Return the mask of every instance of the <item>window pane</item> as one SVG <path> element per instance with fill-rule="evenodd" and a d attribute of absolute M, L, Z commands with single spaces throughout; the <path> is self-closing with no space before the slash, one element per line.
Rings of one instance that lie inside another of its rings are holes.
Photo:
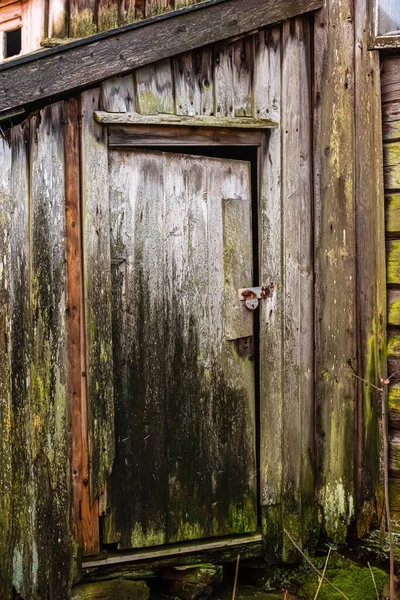
<path fill-rule="evenodd" d="M 382 35 L 391 32 L 400 31 L 400 0 L 378 0 L 378 35 Z"/>

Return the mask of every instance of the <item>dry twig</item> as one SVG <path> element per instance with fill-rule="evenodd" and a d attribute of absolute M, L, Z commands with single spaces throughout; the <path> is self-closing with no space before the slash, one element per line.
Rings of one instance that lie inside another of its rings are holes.
<path fill-rule="evenodd" d="M 325 575 L 318 570 L 312 562 L 293 539 L 286 529 L 284 529 L 284 532 L 290 540 L 294 546 L 299 552 L 315 572 L 344 598 L 348 600 L 350 599 L 338 588 L 331 582 L 330 582 Z"/>
<path fill-rule="evenodd" d="M 237 584 L 239 568 L 240 558 L 240 554 L 238 554 L 236 563 L 236 567 L 235 574 L 233 590 L 232 595 L 232 600 L 235 600 Z"/>
<path fill-rule="evenodd" d="M 327 567 L 331 552 L 331 547 L 329 547 L 328 553 L 324 566 L 322 573 L 322 577 L 320 578 L 318 587 L 315 595 L 314 600 L 317 600 L 317 598 L 319 594 L 320 589 L 322 585 L 323 579 L 324 579 Z"/>
<path fill-rule="evenodd" d="M 395 581 L 394 566 L 394 548 L 390 510 L 389 493 L 389 454 L 388 431 L 387 402 L 387 389 L 391 379 L 397 372 L 392 373 L 390 377 L 384 379 L 380 378 L 380 387 L 376 386 L 368 381 L 356 375 L 353 370 L 354 377 L 377 390 L 379 393 L 381 402 L 382 424 L 383 451 L 384 473 L 384 494 L 387 529 L 389 540 L 389 557 L 390 575 L 389 596 L 390 600 L 395 600 L 394 581 Z"/>
<path fill-rule="evenodd" d="M 380 600 L 378 590 L 376 584 L 376 582 L 373 571 L 369 562 L 367 562 L 367 564 L 369 568 L 373 582 L 376 595 L 377 600 Z"/>

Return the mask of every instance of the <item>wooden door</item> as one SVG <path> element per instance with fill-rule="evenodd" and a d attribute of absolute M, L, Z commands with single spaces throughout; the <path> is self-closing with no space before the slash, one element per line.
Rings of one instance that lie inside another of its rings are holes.
<path fill-rule="evenodd" d="M 238 289 L 253 284 L 250 166 L 248 162 L 151 151 L 111 150 L 109 159 L 112 280 L 113 346 L 115 393 L 116 460 L 107 489 L 109 513 L 104 521 L 103 538 L 104 543 L 118 542 L 120 548 L 140 547 L 255 531 L 257 526 L 254 367 L 252 358 L 239 350 L 240 340 L 253 335 L 253 315 L 238 298 Z"/>

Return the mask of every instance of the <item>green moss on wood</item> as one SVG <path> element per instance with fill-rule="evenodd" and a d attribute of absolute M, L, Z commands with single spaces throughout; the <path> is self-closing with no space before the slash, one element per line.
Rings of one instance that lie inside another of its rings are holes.
<path fill-rule="evenodd" d="M 114 580 L 90 583 L 77 586 L 72 590 L 72 600 L 148 600 L 150 592 L 149 588 L 144 581 L 122 580 Z"/>
<path fill-rule="evenodd" d="M 393 384 L 389 387 L 388 396 L 388 406 L 390 411 L 393 412 L 400 413 L 400 384 Z"/>
<path fill-rule="evenodd" d="M 112 3 L 107 6 L 100 6 L 98 10 L 98 31 L 106 31 L 118 27 L 119 23 L 118 7 L 118 3 Z"/>
<path fill-rule="evenodd" d="M 376 595 L 374 586 L 370 571 L 367 567 L 362 568 L 348 560 L 343 559 L 341 560 L 333 560 L 326 572 L 326 577 L 351 600 L 376 600 Z M 302 578 L 303 585 L 298 592 L 298 597 L 304 600 L 313 600 L 317 591 L 319 583 L 319 577 L 315 574 L 310 574 Z M 342 600 L 343 596 L 326 583 L 323 583 L 320 589 L 318 597 L 321 600 Z M 379 594 L 381 594 L 388 581 L 388 574 L 376 567 L 372 567 Z M 322 561 L 319 561 L 318 567 L 322 570 L 323 566 Z"/>
<path fill-rule="evenodd" d="M 399 298 L 395 298 L 390 301 L 389 299 L 388 312 L 388 325 L 399 326 L 400 324 L 400 296 Z"/>
<path fill-rule="evenodd" d="M 385 208 L 386 206 L 385 215 L 385 219 L 386 231 L 393 233 L 394 232 L 400 232 L 400 194 L 394 194 L 386 196 Z"/>
<path fill-rule="evenodd" d="M 76 6 L 72 6 L 71 10 L 70 21 L 70 37 L 76 38 L 80 38 L 85 37 L 92 35 L 97 32 L 97 27 L 94 18 L 94 14 L 92 10 L 88 9 L 78 10 Z"/>
<path fill-rule="evenodd" d="M 387 243 L 387 280 L 388 284 L 395 284 L 400 283 L 400 240 L 392 240 Z"/>

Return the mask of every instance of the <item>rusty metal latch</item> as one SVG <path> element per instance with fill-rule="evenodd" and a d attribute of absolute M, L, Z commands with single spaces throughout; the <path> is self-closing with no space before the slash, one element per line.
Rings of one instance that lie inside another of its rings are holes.
<path fill-rule="evenodd" d="M 259 305 L 259 300 L 267 299 L 274 294 L 275 286 L 272 282 L 268 285 L 258 287 L 242 288 L 238 290 L 239 299 L 245 302 L 246 307 L 250 310 L 255 310 Z"/>

